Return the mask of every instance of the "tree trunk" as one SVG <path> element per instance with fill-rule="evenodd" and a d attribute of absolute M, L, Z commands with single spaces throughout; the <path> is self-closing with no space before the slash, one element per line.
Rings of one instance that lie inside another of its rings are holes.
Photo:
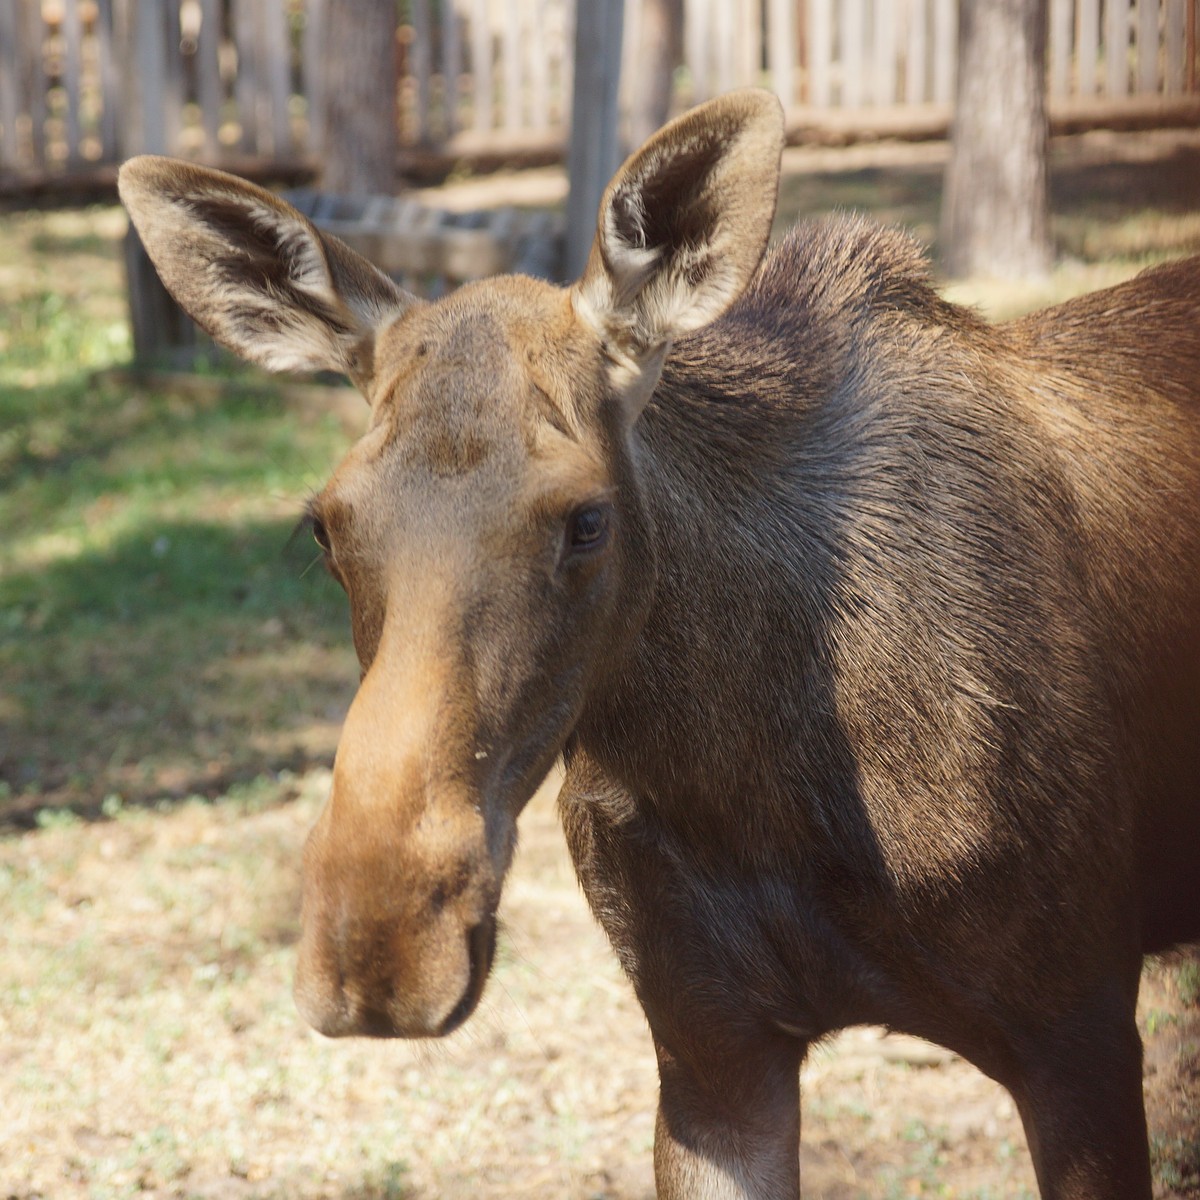
<path fill-rule="evenodd" d="M 394 191 L 398 148 L 396 36 L 398 21 L 397 0 L 324 0 L 323 52 L 324 142 L 322 149 L 322 187 L 331 193 L 350 195 L 390 194 Z"/>
<path fill-rule="evenodd" d="M 639 30 L 639 43 L 634 59 L 633 78 L 629 81 L 630 93 L 629 149 L 636 149 L 667 121 L 670 115 L 674 72 L 683 54 L 683 0 L 642 0 Z"/>
<path fill-rule="evenodd" d="M 1051 262 L 1046 167 L 1048 129 L 1045 104 L 1047 0 L 960 0 L 957 96 L 941 218 L 941 243 L 944 266 L 951 276 L 987 275 L 999 278 L 1019 278 L 1046 273 Z"/>

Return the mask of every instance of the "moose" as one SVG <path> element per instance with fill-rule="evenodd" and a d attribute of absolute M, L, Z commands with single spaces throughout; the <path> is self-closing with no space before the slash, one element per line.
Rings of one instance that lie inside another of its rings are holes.
<path fill-rule="evenodd" d="M 518 276 L 478 281 L 431 303 L 412 296 L 268 191 L 207 168 L 150 156 L 124 165 L 120 193 L 168 289 L 216 340 L 267 369 L 346 373 L 372 407 L 369 427 L 309 506 L 313 534 L 348 598 L 362 678 L 337 749 L 331 795 L 306 844 L 295 998 L 303 1017 L 327 1036 L 439 1037 L 461 1026 L 480 1000 L 495 952 L 497 907 L 522 808 L 557 759 L 566 764 L 559 811 L 581 884 L 645 1010 L 661 1073 L 654 1156 L 658 1195 L 674 1199 L 799 1196 L 799 1067 L 813 1042 L 848 1024 L 878 1023 L 946 1046 L 1007 1087 L 1021 1115 L 1043 1197 L 1053 1200 L 1149 1200 L 1151 1185 L 1135 1007 L 1142 957 L 1200 936 L 1200 258 L 1156 267 L 1121 285 L 1003 325 L 940 298 L 911 239 L 848 215 L 802 223 L 769 251 L 784 134 L 779 101 L 752 89 L 713 100 L 671 122 L 628 159 L 606 189 L 586 270 L 569 288 Z"/>

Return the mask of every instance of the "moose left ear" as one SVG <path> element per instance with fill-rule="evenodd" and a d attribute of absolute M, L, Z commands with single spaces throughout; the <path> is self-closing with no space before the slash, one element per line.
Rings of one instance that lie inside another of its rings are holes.
<path fill-rule="evenodd" d="M 225 173 L 168 158 L 141 156 L 124 163 L 119 176 L 119 193 L 164 284 L 187 313 L 216 340 L 252 362 L 273 371 L 330 369 L 345 372 L 361 387 L 369 384 L 371 371 L 369 350 L 375 330 L 418 302 L 337 239 L 321 233 L 305 216 L 270 192 Z"/>
<path fill-rule="evenodd" d="M 654 374 L 639 387 L 632 378 L 625 381 L 644 402 L 653 388 L 664 353 L 674 339 L 713 321 L 740 295 L 756 271 L 766 247 L 776 207 L 784 127 L 781 103 L 771 92 L 751 88 L 720 97 L 694 109 L 664 127 L 627 160 L 610 183 L 601 202 L 597 233 L 586 269 L 573 290 L 576 309 L 624 363 L 625 375 Z"/>

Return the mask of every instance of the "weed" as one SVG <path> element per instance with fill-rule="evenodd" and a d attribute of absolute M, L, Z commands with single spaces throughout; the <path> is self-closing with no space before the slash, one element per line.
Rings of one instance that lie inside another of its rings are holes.
<path fill-rule="evenodd" d="M 361 1185 L 351 1188 L 346 1194 L 346 1200 L 403 1200 L 411 1194 L 406 1179 L 409 1172 L 407 1166 L 401 1162 L 389 1161 L 370 1173 Z"/>
<path fill-rule="evenodd" d="M 1163 1029 L 1179 1024 L 1180 1018 L 1178 1014 L 1166 1012 L 1156 1009 L 1150 1009 L 1144 1014 L 1143 1023 L 1146 1034 L 1152 1036 Z"/>
<path fill-rule="evenodd" d="M 1196 1006 L 1200 1001 L 1200 963 L 1193 961 L 1189 961 L 1177 966 L 1175 973 L 1175 980 L 1179 995 L 1184 1004 L 1188 1006 Z"/>
<path fill-rule="evenodd" d="M 73 811 L 53 808 L 42 808 L 37 811 L 35 817 L 36 824 L 39 829 L 48 830 L 59 828 L 68 828 L 78 823 L 79 817 Z"/>
<path fill-rule="evenodd" d="M 1152 1134 L 1150 1141 L 1150 1152 L 1154 1177 L 1160 1186 L 1191 1194 L 1195 1190 L 1200 1189 L 1200 1135 L 1166 1137 Z"/>

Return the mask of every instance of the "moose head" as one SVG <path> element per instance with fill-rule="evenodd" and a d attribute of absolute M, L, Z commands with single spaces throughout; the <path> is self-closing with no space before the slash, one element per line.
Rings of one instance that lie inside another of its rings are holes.
<path fill-rule="evenodd" d="M 522 276 L 473 283 L 432 304 L 413 297 L 275 195 L 225 174 L 165 158 L 136 157 L 120 173 L 121 196 L 156 267 L 179 304 L 219 342 L 269 371 L 344 371 L 371 405 L 370 427 L 309 506 L 314 535 L 350 602 L 354 642 L 363 674 L 337 750 L 331 796 L 307 843 L 296 997 L 304 1018 L 327 1035 L 431 1036 L 449 1033 L 466 1019 L 479 1001 L 494 955 L 497 903 L 516 840 L 516 819 L 635 635 L 656 585 L 656 541 L 639 478 L 638 422 L 674 340 L 717 319 L 747 286 L 763 255 L 774 214 L 783 128 L 780 103 L 766 92 L 744 91 L 711 102 L 668 125 L 623 165 L 604 194 L 591 256 L 581 279 L 567 289 Z"/>

